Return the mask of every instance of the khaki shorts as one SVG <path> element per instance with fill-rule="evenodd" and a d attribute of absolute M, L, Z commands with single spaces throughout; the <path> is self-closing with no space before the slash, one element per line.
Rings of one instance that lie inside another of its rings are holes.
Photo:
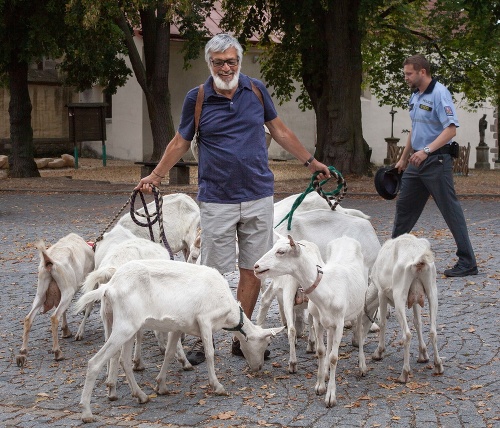
<path fill-rule="evenodd" d="M 273 238 L 273 223 L 274 209 L 273 196 L 257 200 L 234 204 L 200 203 L 201 225 L 201 264 L 215 268 L 222 274 L 234 271 L 236 267 L 237 249 L 238 247 L 238 267 L 252 270 L 256 261 L 272 248 Z"/>

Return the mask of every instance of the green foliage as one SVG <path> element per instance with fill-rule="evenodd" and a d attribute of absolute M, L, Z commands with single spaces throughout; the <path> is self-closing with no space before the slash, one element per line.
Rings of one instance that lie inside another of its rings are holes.
<path fill-rule="evenodd" d="M 404 82 L 402 74 L 402 62 L 407 56 L 421 52 L 429 58 L 433 67 L 432 72 L 435 77 L 449 88 L 453 95 L 461 93 L 465 95 L 467 104 L 462 106 L 472 109 L 479 107 L 486 99 L 494 102 L 498 91 L 495 82 L 498 78 L 500 55 L 500 37 L 498 20 L 494 19 L 495 9 L 492 2 L 479 0 L 463 1 L 437 0 L 430 9 L 426 7 L 427 2 L 418 1 L 395 4 L 392 8 L 382 7 L 371 12 L 384 17 L 383 21 L 375 21 L 364 15 L 365 36 L 363 43 L 363 54 L 366 83 L 383 104 L 403 107 L 409 95 L 409 90 Z"/>
<path fill-rule="evenodd" d="M 484 101 L 497 99 L 499 93 L 500 47 L 500 0 L 437 0 L 433 2 L 426 0 L 361 0 L 358 24 L 362 34 L 363 69 L 365 78 L 363 85 L 370 88 L 382 104 L 403 107 L 409 94 L 409 90 L 403 79 L 402 62 L 407 56 L 417 53 L 423 53 L 429 57 L 434 67 L 433 74 L 455 94 L 464 93 L 470 109 L 476 108 Z M 335 0 L 277 0 L 273 1 L 225 0 L 222 6 L 227 10 L 222 25 L 227 29 L 232 29 L 245 41 L 254 34 L 261 34 L 261 47 L 266 50 L 261 59 L 263 77 L 273 88 L 274 94 L 283 102 L 290 100 L 296 88 L 291 81 L 296 80 L 303 83 L 297 99 L 303 108 L 310 108 L 309 95 L 312 87 L 318 89 L 325 80 L 333 78 L 324 74 L 327 42 L 321 32 L 328 8 Z"/>
<path fill-rule="evenodd" d="M 29 63 L 35 58 L 43 56 L 58 56 L 62 51 L 60 43 L 62 39 L 61 34 L 65 29 L 59 23 L 63 21 L 64 13 L 64 3 L 56 0 L 42 0 L 34 2 L 26 0 L 5 0 L 0 2 L 0 73 L 5 73 L 8 66 L 11 62 L 14 51 L 17 60 Z"/>
<path fill-rule="evenodd" d="M 117 13 L 112 8 L 102 10 L 102 14 L 96 23 L 89 18 L 89 11 L 85 9 L 83 4 L 73 0 L 65 15 L 65 22 L 70 30 L 67 34 L 65 44 L 65 56 L 60 67 L 64 74 L 66 84 L 73 86 L 80 91 L 86 90 L 97 84 L 103 87 L 110 94 L 116 93 L 117 88 L 124 85 L 126 81 L 131 74 L 131 70 L 127 67 L 124 58 L 127 52 L 126 46 L 124 42 L 124 34 L 114 21 L 112 13 Z M 93 8 L 93 13 L 97 13 Z"/>
<path fill-rule="evenodd" d="M 193 1 L 179 4 L 175 9 L 175 14 L 172 18 L 172 21 L 179 29 L 180 36 L 186 41 L 183 44 L 182 51 L 184 54 L 184 68 L 187 69 L 191 66 L 190 61 L 197 58 L 204 47 L 206 40 L 211 36 L 205 25 L 206 18 L 209 14 L 213 6 L 214 1 L 210 0 L 202 0 L 200 1 Z"/>

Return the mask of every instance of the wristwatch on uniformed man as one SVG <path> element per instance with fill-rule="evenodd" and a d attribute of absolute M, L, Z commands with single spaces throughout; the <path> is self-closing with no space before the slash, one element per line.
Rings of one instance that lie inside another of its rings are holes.
<path fill-rule="evenodd" d="M 424 153 L 428 155 L 429 156 L 431 152 L 428 146 L 425 146 L 423 149 Z"/>

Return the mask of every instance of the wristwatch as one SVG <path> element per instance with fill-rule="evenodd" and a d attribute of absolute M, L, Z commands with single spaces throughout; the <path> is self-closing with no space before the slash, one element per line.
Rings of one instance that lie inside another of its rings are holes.
<path fill-rule="evenodd" d="M 428 146 L 425 146 L 423 149 L 424 153 L 428 155 L 430 155 L 431 152 Z"/>
<path fill-rule="evenodd" d="M 304 164 L 305 167 L 307 167 L 311 164 L 314 159 L 314 156 L 311 156 Z"/>

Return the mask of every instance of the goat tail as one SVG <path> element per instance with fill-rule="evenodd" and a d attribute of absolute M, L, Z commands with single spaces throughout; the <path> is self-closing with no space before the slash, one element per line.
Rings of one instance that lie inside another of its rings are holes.
<path fill-rule="evenodd" d="M 81 290 L 83 293 L 87 293 L 97 288 L 100 284 L 107 283 L 112 277 L 116 271 L 116 268 L 112 267 L 105 267 L 95 270 L 88 274 L 85 280 L 82 285 Z"/>
<path fill-rule="evenodd" d="M 75 304 L 74 308 L 74 313 L 75 315 L 79 313 L 84 311 L 87 305 L 102 299 L 106 290 L 108 286 L 105 284 L 94 290 L 88 292 L 82 295 Z"/>

